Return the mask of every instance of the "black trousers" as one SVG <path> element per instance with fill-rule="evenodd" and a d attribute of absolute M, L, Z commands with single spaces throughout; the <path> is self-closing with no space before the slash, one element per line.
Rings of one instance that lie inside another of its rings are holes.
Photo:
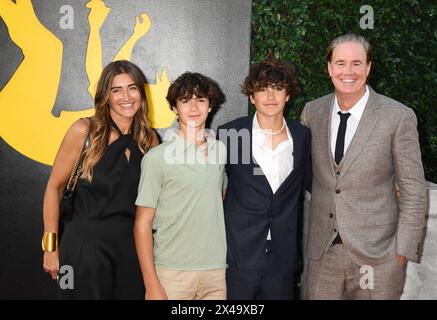
<path fill-rule="evenodd" d="M 271 255 L 267 252 L 263 259 L 261 267 L 253 270 L 241 269 L 234 264 L 230 264 L 226 272 L 227 290 L 228 300 L 294 300 L 294 269 L 287 272 L 277 272 L 277 266 L 273 269 Z"/>

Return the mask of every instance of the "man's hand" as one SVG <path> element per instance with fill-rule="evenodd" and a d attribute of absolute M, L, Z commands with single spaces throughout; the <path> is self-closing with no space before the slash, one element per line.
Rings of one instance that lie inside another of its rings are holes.
<path fill-rule="evenodd" d="M 145 300 L 168 300 L 168 298 L 166 293 L 162 286 L 159 284 L 146 288 L 146 291 Z"/>

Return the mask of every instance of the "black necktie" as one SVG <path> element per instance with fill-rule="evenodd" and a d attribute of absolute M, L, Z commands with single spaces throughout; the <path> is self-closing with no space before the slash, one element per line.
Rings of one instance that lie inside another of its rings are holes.
<path fill-rule="evenodd" d="M 336 143 L 335 150 L 335 161 L 338 165 L 340 162 L 343 156 L 344 150 L 344 146 L 345 134 L 347 126 L 347 121 L 349 117 L 352 114 L 348 113 L 343 113 L 339 110 L 338 114 L 340 117 L 340 124 L 338 130 Z"/>

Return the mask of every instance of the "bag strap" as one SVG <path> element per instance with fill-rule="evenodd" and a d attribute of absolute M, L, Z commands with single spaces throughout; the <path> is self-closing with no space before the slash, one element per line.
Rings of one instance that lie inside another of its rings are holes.
<path fill-rule="evenodd" d="M 71 174 L 69 180 L 65 189 L 74 190 L 81 171 L 81 167 L 84 159 L 85 152 L 89 145 L 90 139 L 90 126 L 88 126 L 86 135 L 82 143 L 82 144 L 79 156 L 76 161 Z"/>

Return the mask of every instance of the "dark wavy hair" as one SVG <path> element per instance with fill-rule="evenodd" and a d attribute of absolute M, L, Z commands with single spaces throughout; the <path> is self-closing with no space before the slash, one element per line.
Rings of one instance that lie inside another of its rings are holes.
<path fill-rule="evenodd" d="M 177 100 L 190 99 L 194 95 L 200 98 L 208 98 L 211 109 L 214 109 L 224 102 L 225 98 L 224 95 L 216 82 L 209 78 L 199 73 L 185 72 L 175 80 L 169 88 L 166 98 L 169 103 L 171 109 L 176 106 Z"/>
<path fill-rule="evenodd" d="M 289 62 L 285 60 L 278 60 L 270 57 L 269 59 L 253 64 L 250 68 L 249 74 L 246 78 L 242 86 L 242 91 L 245 95 L 250 96 L 255 92 L 260 91 L 268 87 L 272 87 L 279 90 L 286 89 L 287 95 L 289 95 L 291 99 L 300 93 L 300 86 L 296 76 L 295 67 Z"/>
<path fill-rule="evenodd" d="M 146 93 L 144 86 L 146 83 L 146 78 L 138 66 L 126 60 L 120 60 L 109 63 L 103 70 L 98 82 L 94 100 L 95 108 L 95 114 L 90 120 L 90 147 L 86 150 L 84 160 L 82 177 L 91 182 L 93 174 L 93 168 L 101 158 L 108 145 L 111 130 L 110 117 L 110 106 L 109 104 L 112 82 L 115 76 L 122 74 L 127 74 L 132 78 L 140 93 L 141 97 L 141 106 L 134 116 L 133 123 L 133 137 L 142 153 L 146 153 L 150 149 L 153 135 L 150 123 L 147 117 L 148 110 Z"/>

